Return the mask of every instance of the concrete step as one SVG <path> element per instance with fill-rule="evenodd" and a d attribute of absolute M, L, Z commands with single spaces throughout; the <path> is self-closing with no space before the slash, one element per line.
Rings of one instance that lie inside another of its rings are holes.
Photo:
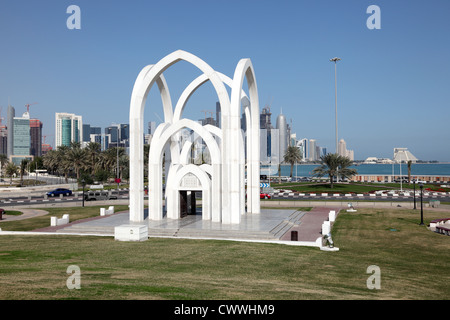
<path fill-rule="evenodd" d="M 270 231 L 274 236 L 274 237 L 278 239 L 282 237 L 285 233 L 289 231 L 292 227 L 297 226 L 301 223 L 301 219 L 306 213 L 307 212 L 297 211 L 293 213 L 292 213 L 289 217 L 281 222 L 274 228 Z"/>
<path fill-rule="evenodd" d="M 114 227 L 110 226 L 88 226 L 84 225 L 84 226 L 73 225 L 60 230 L 58 232 L 67 233 L 71 233 L 92 234 L 109 234 L 114 235 Z"/>
<path fill-rule="evenodd" d="M 151 228 L 149 231 L 149 235 L 152 236 L 189 237 L 210 238 L 221 238 L 230 239 L 234 238 L 245 239 L 268 239 L 272 240 L 276 239 L 271 233 L 260 231 L 231 230 L 210 230 L 186 229 L 164 229 Z"/>

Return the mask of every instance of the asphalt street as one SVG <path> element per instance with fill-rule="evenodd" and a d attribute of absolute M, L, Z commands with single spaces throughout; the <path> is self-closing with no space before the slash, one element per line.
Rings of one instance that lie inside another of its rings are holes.
<path fill-rule="evenodd" d="M 382 195 L 358 194 L 313 194 L 305 193 L 305 194 L 289 192 L 272 194 L 272 199 L 277 200 L 324 200 L 357 201 L 386 201 L 393 202 L 397 201 L 402 202 L 413 202 L 414 200 L 413 194 L 405 195 L 400 194 L 396 195 L 386 194 Z M 37 196 L 0 198 L 0 207 L 4 207 L 21 205 L 39 205 L 53 203 L 73 202 L 76 203 L 82 201 L 82 194 L 75 193 L 74 195 L 61 197 L 49 197 L 46 199 L 42 196 Z M 423 197 L 423 202 L 428 202 L 431 200 L 437 200 L 441 202 L 450 202 L 450 193 L 426 193 Z M 119 190 L 118 200 L 129 199 L 129 194 L 128 190 Z M 416 202 L 420 204 L 420 196 L 416 195 Z"/>

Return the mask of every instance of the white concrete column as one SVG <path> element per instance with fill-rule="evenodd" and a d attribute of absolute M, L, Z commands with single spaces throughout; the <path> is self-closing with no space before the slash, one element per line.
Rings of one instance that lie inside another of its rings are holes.
<path fill-rule="evenodd" d="M 244 141 L 243 130 L 239 130 L 240 134 L 239 143 L 240 141 L 239 166 L 240 171 L 239 174 L 239 183 L 240 197 L 239 201 L 240 207 L 240 214 L 243 215 L 245 214 L 245 204 L 246 200 L 245 183 L 245 158 Z"/>
<path fill-rule="evenodd" d="M 143 132 L 143 119 L 136 118 L 130 115 L 130 193 L 129 191 L 130 199 L 130 222 L 140 222 L 144 221 L 144 174 L 143 170 L 144 166 L 143 151 L 143 145 L 142 138 L 140 133 Z"/>
<path fill-rule="evenodd" d="M 162 209 L 163 204 L 162 193 L 162 168 L 160 164 L 149 163 L 149 172 L 152 172 L 149 177 L 148 192 L 149 206 L 148 204 L 149 216 L 149 220 L 161 220 L 163 217 L 163 213 Z M 131 198 L 130 203 L 131 205 Z"/>
<path fill-rule="evenodd" d="M 230 155 L 228 151 L 230 147 L 230 133 L 229 124 L 230 120 L 222 108 L 222 115 L 221 119 L 222 123 L 222 135 L 223 135 L 221 143 L 222 145 L 221 151 L 222 163 L 222 171 L 221 182 L 222 188 L 221 197 L 222 197 L 220 210 L 221 214 L 221 222 L 225 224 L 231 224 L 231 209 L 230 204 L 231 200 L 230 191 L 230 162 L 229 157 Z"/>
<path fill-rule="evenodd" d="M 253 173 L 252 170 L 252 152 L 253 136 L 251 132 L 252 124 L 251 120 L 252 116 L 250 110 L 249 105 L 244 106 L 244 110 L 246 117 L 246 123 L 247 133 L 246 137 L 247 141 L 246 150 L 247 159 L 246 157 L 247 173 L 247 192 L 246 196 L 247 208 L 247 213 L 253 213 L 252 207 L 253 203 L 252 201 L 253 197 L 253 193 L 251 192 L 252 178 Z M 248 98 L 245 99 L 248 101 Z"/>
<path fill-rule="evenodd" d="M 252 201 L 251 209 L 251 213 L 256 214 L 260 214 L 260 151 L 259 136 L 260 132 L 259 127 L 259 122 L 256 124 L 254 123 L 260 119 L 254 119 L 255 117 L 252 118 L 253 125 L 251 131 L 252 138 L 251 153 L 252 154 L 250 163 L 251 177 L 250 190 L 248 185 L 247 187 L 247 191 L 252 193 L 251 201 Z"/>
<path fill-rule="evenodd" d="M 202 219 L 205 220 L 211 220 L 211 197 L 210 186 L 205 187 L 207 188 L 203 188 L 202 193 Z"/>
<path fill-rule="evenodd" d="M 229 153 L 230 159 L 230 170 L 229 191 L 231 203 L 230 204 L 231 216 L 230 223 L 235 224 L 240 223 L 241 214 L 240 207 L 241 194 L 240 185 L 241 187 L 240 178 L 240 135 L 240 118 L 233 112 L 230 118 L 230 148 L 224 152 Z M 237 107 L 232 105 L 232 109 Z"/>
<path fill-rule="evenodd" d="M 211 184 L 212 182 L 211 205 L 211 218 L 213 222 L 222 222 L 222 192 L 221 169 L 221 164 L 212 164 L 212 179 Z"/>

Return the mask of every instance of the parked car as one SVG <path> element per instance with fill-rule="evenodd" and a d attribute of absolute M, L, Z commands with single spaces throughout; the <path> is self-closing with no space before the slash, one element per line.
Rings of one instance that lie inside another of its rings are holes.
<path fill-rule="evenodd" d="M 267 193 L 260 193 L 260 199 L 271 199 L 271 195 Z"/>
<path fill-rule="evenodd" d="M 48 194 L 47 195 L 52 197 L 61 195 L 62 194 L 64 196 L 68 196 L 72 195 L 72 191 L 68 189 L 60 188 L 58 188 L 54 190 L 46 193 Z"/>
<path fill-rule="evenodd" d="M 85 193 L 84 197 L 86 201 L 97 200 L 106 200 L 117 199 L 117 195 L 114 193 L 108 191 L 100 190 L 96 190 L 94 191 L 89 191 L 86 193 Z"/>

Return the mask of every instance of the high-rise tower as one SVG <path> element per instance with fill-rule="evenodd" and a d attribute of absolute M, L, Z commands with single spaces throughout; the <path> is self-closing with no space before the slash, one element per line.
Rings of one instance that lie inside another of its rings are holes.
<path fill-rule="evenodd" d="M 42 129 L 43 125 L 41 121 L 38 119 L 30 119 L 30 138 L 31 142 L 30 149 L 30 155 L 37 156 L 41 156 L 42 154 Z"/>
<path fill-rule="evenodd" d="M 288 131 L 286 119 L 284 115 L 283 115 L 281 110 L 281 114 L 277 117 L 276 124 L 276 128 L 279 129 L 279 150 L 280 162 L 283 162 L 284 156 L 286 152 L 288 144 Z"/>
<path fill-rule="evenodd" d="M 9 105 L 8 107 L 7 114 L 7 156 L 9 157 L 14 154 L 13 153 L 13 123 L 15 115 L 15 108 Z"/>
<path fill-rule="evenodd" d="M 55 126 L 55 148 L 64 145 L 69 147 L 71 142 L 81 142 L 83 137 L 83 132 L 82 117 L 74 114 L 66 113 L 56 113 L 55 116 L 56 123 Z"/>

